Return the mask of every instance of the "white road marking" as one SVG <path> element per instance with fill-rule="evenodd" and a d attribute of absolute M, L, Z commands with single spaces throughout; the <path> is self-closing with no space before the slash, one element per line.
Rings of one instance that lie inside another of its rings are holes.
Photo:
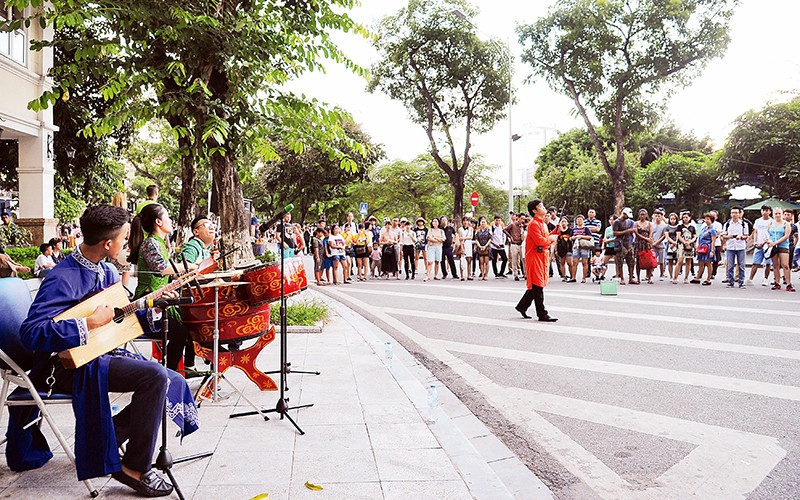
<path fill-rule="evenodd" d="M 738 290 L 726 290 L 724 295 L 701 295 L 678 293 L 654 293 L 634 292 L 636 286 L 625 285 L 619 288 L 619 297 L 635 296 L 648 297 L 679 298 L 717 301 L 732 300 L 740 303 L 763 302 L 767 305 L 783 303 L 796 305 L 800 302 L 796 299 L 783 299 L 777 298 L 786 294 L 775 294 L 754 296 L 745 292 L 741 294 Z M 484 286 L 479 283 L 467 285 L 445 284 L 449 282 L 425 284 L 417 281 L 408 282 L 404 280 L 399 283 L 395 283 L 391 286 L 406 286 L 425 287 L 420 289 L 445 287 L 463 290 L 485 291 L 500 290 L 512 291 L 522 294 L 525 288 L 524 282 L 518 282 L 519 287 L 499 286 Z M 546 293 L 553 293 L 566 294 L 572 296 L 576 294 L 599 295 L 599 290 L 597 284 L 562 284 L 568 288 L 557 285 L 546 288 Z M 382 280 L 371 280 L 358 286 L 376 286 L 382 284 Z M 675 287 L 680 290 L 680 285 Z"/>
<path fill-rule="evenodd" d="M 699 320 L 695 318 L 688 318 L 677 316 L 667 316 L 652 314 L 643 314 L 631 312 L 606 311 L 595 309 L 584 309 L 547 305 L 548 310 L 615 318 L 619 319 L 624 314 L 625 319 L 637 319 L 652 322 L 666 322 L 690 325 L 695 328 L 698 324 Z M 373 295 L 384 295 L 396 297 L 403 297 L 461 303 L 490 305 L 510 308 L 514 304 L 507 301 L 461 297 L 446 295 L 437 295 L 357 288 L 351 288 L 347 290 L 348 295 L 352 293 L 363 293 Z M 734 322 L 703 319 L 703 325 L 732 329 L 742 329 L 769 332 L 773 333 L 778 332 L 795 334 L 800 333 L 800 328 L 739 322 Z M 436 290 L 432 287 L 430 291 Z"/>
<path fill-rule="evenodd" d="M 563 356 L 510 349 L 484 345 L 438 340 L 442 347 L 450 351 L 544 365 L 648 380 L 750 394 L 771 398 L 800 401 L 800 387 L 785 385 L 679 370 L 675 370 L 574 357 Z"/>
<path fill-rule="evenodd" d="M 330 294 L 371 312 L 446 364 L 486 398 L 508 419 L 527 428 L 546 450 L 604 499 L 654 500 L 695 497 L 700 498 L 743 499 L 759 485 L 786 453 L 774 438 L 635 410 L 516 388 L 500 386 L 473 367 L 450 353 L 445 342 L 426 337 L 378 307 L 372 306 L 343 292 L 327 290 Z M 658 478 L 655 486 L 641 490 L 624 480 L 593 455 L 541 416 L 535 411 L 543 411 L 629 430 L 698 444 L 696 449 Z"/>
<path fill-rule="evenodd" d="M 800 351 L 739 344 L 726 343 L 685 338 L 630 333 L 592 328 L 584 328 L 565 325 L 557 326 L 552 324 L 517 320 L 507 320 L 424 311 L 398 308 L 383 308 L 384 311 L 395 316 L 399 315 L 434 319 L 464 323 L 475 324 L 479 322 L 485 325 L 550 333 L 576 335 L 608 339 L 647 343 L 716 351 L 796 360 L 800 360 Z"/>
<path fill-rule="evenodd" d="M 771 315 L 800 317 L 800 312 L 786 308 L 775 309 L 753 308 L 748 308 L 736 306 L 730 306 L 710 305 L 706 303 L 674 303 L 669 305 L 679 308 L 706 310 L 712 307 L 714 311 L 727 311 L 740 313 L 759 314 L 767 313 Z M 590 295 L 584 294 L 579 298 L 583 300 L 599 301 L 611 304 L 618 303 L 644 305 L 655 307 L 663 307 L 665 303 L 655 300 L 640 300 L 623 298 L 629 294 L 622 296 L 601 296 L 598 290 Z M 506 287 L 478 288 L 442 284 L 435 287 L 480 292 L 501 292 L 521 296 L 524 292 L 524 288 L 520 289 Z M 575 294 L 570 291 L 558 290 L 549 290 L 545 293 L 549 296 L 553 296 L 575 298 Z M 800 334 L 800 327 L 796 331 Z M 707 301 L 710 297 L 704 297 Z"/>

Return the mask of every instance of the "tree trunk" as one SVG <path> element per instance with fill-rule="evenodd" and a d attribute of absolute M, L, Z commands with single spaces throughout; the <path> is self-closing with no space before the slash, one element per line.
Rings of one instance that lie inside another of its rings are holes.
<path fill-rule="evenodd" d="M 189 237 L 191 230 L 189 226 L 191 222 L 198 213 L 198 203 L 197 201 L 198 189 L 197 166 L 193 155 L 182 156 L 181 181 L 182 189 L 180 195 L 180 205 L 178 217 L 177 241 L 182 243 Z M 183 138 L 178 140 L 180 148 L 188 150 L 191 146 L 190 141 Z M 189 144 L 183 144 L 183 142 L 189 142 Z"/>
<path fill-rule="evenodd" d="M 624 173 L 624 168 L 620 175 L 616 175 L 612 177 L 612 188 L 614 199 L 614 213 L 619 216 L 622 212 L 625 205 L 625 195 L 626 183 Z"/>
<path fill-rule="evenodd" d="M 220 220 L 220 236 L 224 243 L 224 251 L 229 251 L 236 246 L 238 250 L 230 254 L 223 262 L 223 268 L 232 268 L 238 260 L 251 260 L 253 256 L 249 233 L 249 217 L 245 216 L 242 187 L 235 164 L 233 151 L 229 151 L 224 156 L 217 154 L 211 157 L 211 166 L 213 175 L 212 196 L 215 202 Z"/>
<path fill-rule="evenodd" d="M 465 181 L 466 167 L 458 170 L 454 170 L 452 175 L 450 177 L 450 182 L 454 192 L 454 199 L 453 220 L 460 220 L 463 215 L 463 202 L 465 187 Z"/>

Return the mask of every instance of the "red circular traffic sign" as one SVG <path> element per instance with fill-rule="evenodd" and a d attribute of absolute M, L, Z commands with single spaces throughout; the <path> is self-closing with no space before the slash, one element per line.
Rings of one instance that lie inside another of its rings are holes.
<path fill-rule="evenodd" d="M 480 197 L 478 192 L 477 191 L 473 191 L 470 198 L 471 205 L 474 207 L 477 207 Z"/>

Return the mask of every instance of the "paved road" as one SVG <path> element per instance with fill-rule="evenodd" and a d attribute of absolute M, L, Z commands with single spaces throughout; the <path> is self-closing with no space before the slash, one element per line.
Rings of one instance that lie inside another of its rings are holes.
<path fill-rule="evenodd" d="M 559 498 L 578 499 L 800 499 L 800 296 L 756 287 L 728 290 L 720 282 L 708 287 L 661 282 L 623 287 L 617 297 L 601 296 L 597 285 L 552 282 L 545 292 L 549 311 L 560 319 L 555 325 L 521 319 L 513 309 L 525 286 L 511 279 L 465 282 L 448 280 L 425 283 L 414 281 L 383 280 L 320 288 L 324 293 L 341 300 L 387 330 L 419 358 L 540 476 Z"/>

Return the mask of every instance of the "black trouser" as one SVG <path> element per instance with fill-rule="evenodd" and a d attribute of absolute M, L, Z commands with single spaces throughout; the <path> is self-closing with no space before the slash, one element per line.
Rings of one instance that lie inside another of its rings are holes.
<path fill-rule="evenodd" d="M 146 472 L 150 469 L 164 409 L 167 386 L 167 372 L 161 365 L 155 362 L 125 357 L 113 357 L 109 361 L 108 386 L 109 392 L 133 392 L 131 402 L 113 418 L 116 437 L 118 446 L 129 440 L 122 464 L 136 472 Z M 58 362 L 56 367 L 54 389 L 59 393 L 72 394 L 75 370 L 64 369 Z"/>
<path fill-rule="evenodd" d="M 500 249 L 491 248 L 491 254 L 492 266 L 495 277 L 497 277 L 505 274 L 505 270 L 507 262 L 507 257 L 506 252 L 504 248 Z M 499 273 L 498 272 L 496 264 L 498 255 L 499 255 L 502 261 Z"/>
<path fill-rule="evenodd" d="M 447 265 L 449 262 L 451 273 L 454 278 L 458 278 L 457 266 L 456 268 L 452 244 L 451 246 L 445 247 L 443 245 L 442 268 L 443 279 L 447 277 Z"/>
<path fill-rule="evenodd" d="M 414 257 L 415 253 L 414 245 L 402 245 L 402 251 L 404 260 L 404 264 L 405 272 L 407 277 L 415 275 L 416 265 Z"/>
<path fill-rule="evenodd" d="M 721 246 L 716 246 L 714 247 L 714 251 L 715 257 L 712 266 L 712 278 L 714 278 L 716 274 L 721 258 Z"/>
<path fill-rule="evenodd" d="M 537 318 L 544 318 L 548 316 L 548 313 L 544 305 L 544 296 L 543 292 L 544 288 L 536 285 L 532 285 L 532 288 L 527 290 L 515 308 L 519 311 L 527 312 L 532 302 L 535 304 Z"/>
<path fill-rule="evenodd" d="M 193 340 L 187 328 L 178 320 L 174 318 L 169 318 L 169 327 L 167 349 L 167 368 L 177 371 L 178 366 L 181 360 L 184 359 L 184 366 L 194 366 L 195 362 L 195 356 Z M 161 333 L 153 333 L 144 335 L 144 338 L 161 340 Z"/>

